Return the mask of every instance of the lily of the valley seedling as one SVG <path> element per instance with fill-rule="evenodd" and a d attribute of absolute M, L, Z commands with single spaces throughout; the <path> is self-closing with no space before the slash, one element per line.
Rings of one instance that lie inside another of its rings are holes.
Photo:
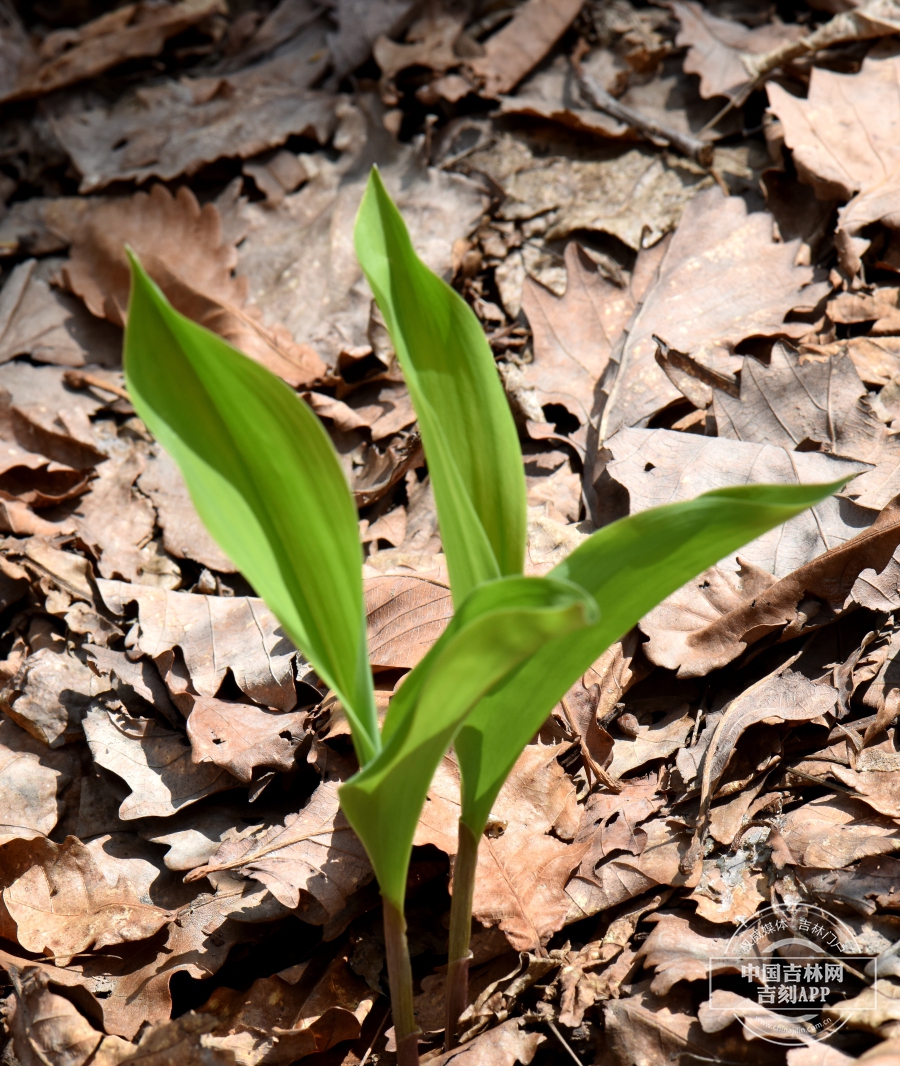
<path fill-rule="evenodd" d="M 139 414 L 180 466 L 198 512 L 215 539 L 245 575 L 344 706 L 361 770 L 341 787 L 341 805 L 371 859 L 383 899 L 388 976 L 400 1066 L 418 1063 L 412 975 L 406 942 L 404 900 L 414 833 L 435 769 L 453 743 L 462 776 L 462 803 L 450 925 L 447 1040 L 452 1045 L 458 1016 L 465 1005 L 471 909 L 478 847 L 491 807 L 516 760 L 553 706 L 601 653 L 669 593 L 731 551 L 829 495 L 839 485 L 753 486 L 723 490 L 623 519 L 595 533 L 545 577 L 523 576 L 526 539 L 526 488 L 518 437 L 491 353 L 478 321 L 462 298 L 418 260 L 398 211 L 373 170 L 354 231 L 357 252 L 391 335 L 415 407 L 433 487 L 455 611 L 447 629 L 400 687 L 379 730 L 368 652 L 356 508 L 332 444 L 318 418 L 285 383 L 218 337 L 176 312 L 135 260 L 125 342 L 125 370 L 130 395 Z"/>

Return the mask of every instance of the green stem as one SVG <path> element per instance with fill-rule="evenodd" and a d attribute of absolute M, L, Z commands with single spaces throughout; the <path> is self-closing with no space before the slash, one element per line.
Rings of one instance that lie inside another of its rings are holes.
<path fill-rule="evenodd" d="M 387 969 L 397 1049 L 397 1066 L 419 1066 L 418 1044 L 421 1033 L 416 1023 L 413 1000 L 412 974 L 406 932 L 406 924 L 403 911 L 386 898 L 382 897 Z"/>
<path fill-rule="evenodd" d="M 472 914 L 478 851 L 479 839 L 461 820 L 458 824 L 458 850 L 454 867 L 448 950 L 448 964 L 445 991 L 446 1008 L 445 1047 L 449 1051 L 457 1045 L 457 1033 L 459 1018 L 468 1005 L 468 979 Z"/>

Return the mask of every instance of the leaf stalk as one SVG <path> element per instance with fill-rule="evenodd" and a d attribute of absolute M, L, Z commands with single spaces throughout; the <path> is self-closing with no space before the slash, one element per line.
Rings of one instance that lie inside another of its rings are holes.
<path fill-rule="evenodd" d="M 419 1066 L 418 1044 L 421 1032 L 416 1023 L 413 999 L 412 973 L 406 931 L 407 927 L 402 909 L 383 896 L 383 916 L 388 979 L 397 1048 L 397 1066 Z"/>
<path fill-rule="evenodd" d="M 479 838 L 466 823 L 460 820 L 458 824 L 458 848 L 454 867 L 448 950 L 448 961 L 445 998 L 446 1002 L 445 1049 L 449 1051 L 457 1046 L 459 1018 L 468 1005 L 468 975 L 471 956 L 470 943 L 473 903 L 479 842 Z"/>

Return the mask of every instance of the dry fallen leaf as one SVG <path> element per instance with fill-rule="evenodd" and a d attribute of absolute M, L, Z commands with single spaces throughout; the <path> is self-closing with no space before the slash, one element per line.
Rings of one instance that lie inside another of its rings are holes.
<path fill-rule="evenodd" d="M 249 784 L 257 767 L 287 772 L 293 768 L 297 749 L 305 735 L 305 713 L 285 713 L 263 709 L 251 704 L 230 702 L 208 697 L 195 700 L 187 720 L 187 734 L 192 750 L 192 760 L 198 764 L 212 763 L 226 770 L 243 784 Z"/>
<path fill-rule="evenodd" d="M 68 837 L 53 858 L 33 866 L 3 891 L 3 904 L 16 925 L 16 937 L 20 945 L 30 951 L 51 956 L 61 966 L 68 966 L 73 956 L 89 950 L 151 937 L 173 917 L 168 911 L 141 902 L 133 885 L 122 879 L 112 885 L 107 881 L 84 845 L 74 837 Z"/>
<path fill-rule="evenodd" d="M 216 764 L 195 765 L 191 760 L 191 747 L 181 733 L 162 726 L 150 719 L 135 719 L 124 713 L 95 708 L 85 715 L 83 726 L 95 762 L 121 777 L 132 789 L 119 808 L 119 816 L 124 820 L 148 817 L 166 817 L 212 793 L 235 787 L 238 781 Z"/>
<path fill-rule="evenodd" d="M 223 13 L 222 0 L 182 0 L 173 4 L 162 6 L 141 2 L 127 4 L 83 25 L 79 30 L 59 30 L 46 36 L 37 51 L 28 40 L 21 42 L 16 59 L 17 66 L 8 67 L 0 84 L 0 101 L 6 102 L 45 94 L 99 74 L 129 59 L 155 55 L 162 51 L 166 40 L 215 13 Z"/>
<path fill-rule="evenodd" d="M 701 676 L 734 660 L 751 643 L 777 632 L 783 640 L 831 619 L 837 613 L 853 605 L 853 592 L 860 574 L 869 569 L 878 574 L 892 565 L 892 555 L 900 539 L 900 520 L 896 504 L 892 503 L 880 513 L 874 524 L 851 539 L 828 550 L 776 582 L 769 573 L 752 564 L 743 565 L 737 574 L 714 567 L 683 587 L 647 615 L 639 625 L 651 639 L 644 649 L 651 661 L 679 671 L 680 676 Z"/>
<path fill-rule="evenodd" d="M 245 993 L 226 987 L 218 988 L 200 1010 L 219 1020 L 207 1042 L 208 1046 L 238 1055 L 241 1066 L 255 1066 L 258 1062 L 271 1066 L 287 1066 L 308 1055 L 323 1052 L 342 1041 L 356 1039 L 375 998 L 367 983 L 351 970 L 346 952 L 339 952 L 310 988 L 307 964 L 302 963 L 272 977 L 257 979 Z"/>
<path fill-rule="evenodd" d="M 51 978 L 46 971 L 30 966 L 23 959 L 21 969 L 10 965 L 8 971 L 15 993 L 6 1004 L 5 1018 L 12 1037 L 12 1051 L 23 1066 L 85 1066 L 89 1063 L 99 1066 L 115 1066 L 131 1057 L 135 1049 L 133 1045 L 117 1036 L 107 1036 L 93 1027 L 72 1002 L 50 989 Z"/>
<path fill-rule="evenodd" d="M 852 276 L 860 270 L 862 254 L 870 247 L 871 237 L 861 235 L 867 226 L 881 221 L 894 235 L 900 193 L 895 174 L 900 157 L 894 130 L 900 118 L 900 94 L 897 89 L 898 48 L 894 42 L 887 41 L 871 50 L 858 74 L 849 76 L 818 67 L 812 69 L 808 99 L 797 98 L 775 83 L 768 84 L 770 108 L 783 125 L 785 143 L 791 148 L 801 179 L 812 185 L 818 197 L 850 200 L 839 212 L 835 241 L 843 268 Z M 897 252 L 890 248 L 880 257 L 896 269 L 900 264 Z"/>
<path fill-rule="evenodd" d="M 793 309 L 813 309 L 828 292 L 828 284 L 813 281 L 812 268 L 794 265 L 799 240 L 780 244 L 772 241 L 771 220 L 764 212 L 749 213 L 745 201 L 714 188 L 698 194 L 687 206 L 679 226 L 668 247 L 655 280 L 646 293 L 639 311 L 630 323 L 628 336 L 619 360 L 616 378 L 610 387 L 604 420 L 606 437 L 621 426 L 645 425 L 655 413 L 681 396 L 655 361 L 657 335 L 672 348 L 689 354 L 703 364 L 729 373 L 734 348 L 747 337 L 798 337 L 808 332 L 808 323 L 784 321 Z"/>
<path fill-rule="evenodd" d="M 114 614 L 122 616 L 131 602 L 137 602 L 140 627 L 137 646 L 142 653 L 156 659 L 159 666 L 165 656 L 164 673 L 174 666 L 173 648 L 180 647 L 195 694 L 215 697 L 229 668 L 242 692 L 258 703 L 288 711 L 296 705 L 293 666 L 295 653 L 274 617 L 261 600 L 253 598 L 205 596 L 99 579 L 98 585 L 103 601 Z"/>
<path fill-rule="evenodd" d="M 859 800 L 840 795 L 827 795 L 809 802 L 787 814 L 779 828 L 787 860 L 798 865 L 830 869 L 841 869 L 862 858 L 891 852 L 900 847 L 900 828 L 890 819 L 872 812 L 867 805 Z"/>
<path fill-rule="evenodd" d="M 581 8 L 581 0 L 526 0 L 506 26 L 488 40 L 483 55 L 468 61 L 468 65 L 472 72 L 482 83 L 481 93 L 490 98 L 509 92 L 540 62 L 573 21 Z"/>
<path fill-rule="evenodd" d="M 206 326 L 295 386 L 310 382 L 321 374 L 324 367 L 310 347 L 296 344 L 283 327 L 269 328 L 243 308 L 247 295 L 247 279 L 231 276 L 237 257 L 233 244 L 223 238 L 221 217 L 215 205 L 209 203 L 201 209 L 192 191 L 182 185 L 174 197 L 159 183 L 148 193 L 139 192 L 129 199 L 103 201 L 86 213 L 75 235 L 70 257 L 60 272 L 67 288 L 81 297 L 93 314 L 123 326 L 131 277 L 124 246 L 129 245 L 176 309 Z"/>
<path fill-rule="evenodd" d="M 665 430 L 622 429 L 604 444 L 608 457 L 603 480 L 609 478 L 628 491 L 629 514 L 655 506 L 690 499 L 705 491 L 752 482 L 791 484 L 833 481 L 865 470 L 863 464 L 838 459 L 816 452 L 794 452 L 775 445 L 750 443 Z M 873 512 L 832 497 L 740 549 L 740 557 L 780 578 L 809 563 L 824 551 L 841 546 L 872 522 Z M 733 555 L 724 565 L 737 570 Z"/>
<path fill-rule="evenodd" d="M 621 290 L 604 278 L 595 265 L 576 242 L 567 245 L 565 256 L 567 285 L 564 297 L 557 297 L 530 278 L 526 278 L 522 294 L 522 307 L 534 334 L 534 360 L 523 368 L 524 384 L 533 388 L 538 405 L 561 404 L 583 425 L 588 422 L 594 403 L 594 390 L 606 367 L 611 351 L 619 339 L 634 310 L 636 297 L 631 290 Z"/>
<path fill-rule="evenodd" d="M 286 817 L 283 824 L 265 826 L 258 834 L 222 844 L 207 865 L 192 870 L 188 877 L 190 881 L 227 871 L 237 876 L 253 878 L 262 883 L 285 906 L 295 910 L 305 902 L 304 919 L 320 925 L 341 911 L 354 891 L 371 881 L 373 873 L 364 849 L 339 809 L 338 796 L 339 781 L 327 780 L 321 783 L 300 812 Z M 308 906 L 310 897 L 314 908 Z"/>
<path fill-rule="evenodd" d="M 366 578 L 365 594 L 370 662 L 377 667 L 414 667 L 442 633 L 452 615 L 452 602 L 449 589 L 443 585 L 416 577 L 386 576 Z"/>
<path fill-rule="evenodd" d="M 68 654 L 61 654 L 49 648 L 43 648 L 26 658 L 19 672 L 8 684 L 3 694 L 3 710 L 18 724 L 38 740 L 52 747 L 83 739 L 81 720 L 91 705 L 92 698 L 107 688 L 80 659 Z"/>
<path fill-rule="evenodd" d="M 749 29 L 741 22 L 733 19 L 717 17 L 692 0 L 673 0 L 671 7 L 681 26 L 675 44 L 689 49 L 684 62 L 684 72 L 700 75 L 700 92 L 704 97 L 729 96 L 749 82 L 750 78 L 741 60 L 741 53 L 764 54 L 803 35 L 803 28 L 796 24 L 785 25 L 776 17 L 770 22 Z"/>
<path fill-rule="evenodd" d="M 145 457 L 144 466 L 137 483 L 140 491 L 148 497 L 156 510 L 157 522 L 163 531 L 163 544 L 167 552 L 179 558 L 188 558 L 198 562 L 212 570 L 224 573 L 235 573 L 235 567 L 214 541 L 197 514 L 180 471 L 167 452 L 159 448 L 155 453 Z"/>
<path fill-rule="evenodd" d="M 0 843 L 18 839 L 29 840 L 48 836 L 57 824 L 59 813 L 59 797 L 71 779 L 63 753 L 53 753 L 42 743 L 34 739 L 5 715 L 0 721 L 0 830 Z"/>
<path fill-rule="evenodd" d="M 93 192 L 118 181 L 143 182 L 153 176 L 168 180 L 190 174 L 225 155 L 247 158 L 285 143 L 292 135 L 309 137 L 324 144 L 334 131 L 336 99 L 332 94 L 307 88 L 320 77 L 329 59 L 324 43 L 326 20 L 314 21 L 285 54 L 240 71 L 222 76 L 182 77 L 139 87 L 110 104 L 87 94 L 52 100 L 48 109 L 54 133 L 82 176 L 80 192 Z"/>

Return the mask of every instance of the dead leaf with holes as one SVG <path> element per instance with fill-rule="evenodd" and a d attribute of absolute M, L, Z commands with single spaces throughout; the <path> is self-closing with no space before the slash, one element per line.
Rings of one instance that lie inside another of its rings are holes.
<path fill-rule="evenodd" d="M 257 768 L 287 772 L 293 768 L 297 749 L 306 734 L 306 714 L 271 711 L 247 703 L 235 703 L 207 697 L 194 700 L 187 722 L 187 735 L 191 745 L 193 763 L 202 765 L 210 763 L 223 768 L 243 784 L 249 784 Z"/>
<path fill-rule="evenodd" d="M 113 1066 L 132 1057 L 135 1046 L 117 1036 L 107 1036 L 93 1026 L 70 1000 L 50 989 L 51 977 L 45 970 L 30 966 L 23 959 L 21 968 L 8 965 L 7 969 L 14 991 L 6 1005 L 6 1019 L 12 1039 L 12 1051 L 23 1066 L 57 1064 L 69 1066 L 85 1066 L 89 1063 L 99 1066 Z"/>
<path fill-rule="evenodd" d="M 119 815 L 124 821 L 148 817 L 165 817 L 215 792 L 236 787 L 237 780 L 216 764 L 194 764 L 191 759 L 191 747 L 181 733 L 162 726 L 151 719 L 135 719 L 122 712 L 112 712 L 98 707 L 88 711 L 83 721 L 84 730 L 95 762 L 121 777 L 132 790 L 119 807 Z"/>
<path fill-rule="evenodd" d="M 849 200 L 839 213 L 835 242 L 843 269 L 851 276 L 858 273 L 873 239 L 867 228 L 879 222 L 887 231 L 890 243 L 879 255 L 879 262 L 891 269 L 900 269 L 900 243 L 898 219 L 900 210 L 900 153 L 894 131 L 900 119 L 900 95 L 897 88 L 897 72 L 900 67 L 900 50 L 894 41 L 888 40 L 877 45 L 864 60 L 859 73 L 850 76 L 814 66 L 806 99 L 798 98 L 771 81 L 767 86 L 770 110 L 780 119 L 786 144 L 791 150 L 802 181 L 813 186 L 818 197 Z"/>
<path fill-rule="evenodd" d="M 174 198 L 163 185 L 156 184 L 149 193 L 139 192 L 127 199 L 102 201 L 85 214 L 72 242 L 71 257 L 62 267 L 61 276 L 66 288 L 80 296 L 93 314 L 123 326 L 131 277 L 124 248 L 129 245 L 175 308 L 214 332 L 295 386 L 313 381 L 325 368 L 310 347 L 296 344 L 283 327 L 267 327 L 251 312 L 243 309 L 248 293 L 248 280 L 231 275 L 238 258 L 233 244 L 223 238 L 221 216 L 215 205 L 208 204 L 201 208 L 191 190 L 182 185 Z"/>
<path fill-rule="evenodd" d="M 341 911 L 352 894 L 374 876 L 364 849 L 340 810 L 338 796 L 339 780 L 326 780 L 320 784 L 299 813 L 288 815 L 282 824 L 267 825 L 257 834 L 222 844 L 207 865 L 192 870 L 187 879 L 192 882 L 207 875 L 213 882 L 220 873 L 260 881 L 284 907 L 295 909 L 304 904 L 303 919 L 314 924 L 321 924 Z"/>
<path fill-rule="evenodd" d="M 68 837 L 51 860 L 34 866 L 3 890 L 3 903 L 15 924 L 18 943 L 27 950 L 52 957 L 61 966 L 67 966 L 75 955 L 109 946 L 151 937 L 173 917 L 167 910 L 141 902 L 133 885 L 122 878 L 110 885 L 83 844 L 74 837 Z"/>
<path fill-rule="evenodd" d="M 142 653 L 156 660 L 164 673 L 179 669 L 175 663 L 174 648 L 180 648 L 189 676 L 181 689 L 202 696 L 215 696 L 229 668 L 242 692 L 257 703 L 287 711 L 292 710 L 296 703 L 293 668 L 294 651 L 273 615 L 261 600 L 255 598 L 206 596 L 100 579 L 97 584 L 105 604 L 115 615 L 122 616 L 133 601 L 137 603 L 140 628 L 137 646 Z"/>

